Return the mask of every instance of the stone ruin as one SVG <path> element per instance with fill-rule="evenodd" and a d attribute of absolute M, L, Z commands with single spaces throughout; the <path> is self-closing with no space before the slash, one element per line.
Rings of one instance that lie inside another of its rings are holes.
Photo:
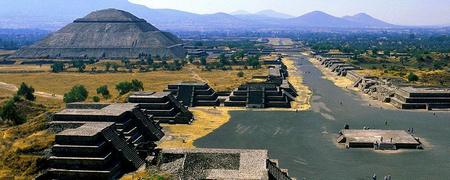
<path fill-rule="evenodd" d="M 180 179 L 263 179 L 290 180 L 295 178 L 290 177 L 286 169 L 280 169 L 277 160 L 268 159 L 268 150 L 222 149 L 157 149 L 155 142 L 160 141 L 164 134 L 160 126 L 152 120 L 153 116 L 144 114 L 138 104 L 133 103 L 119 104 L 105 104 L 99 103 L 93 104 L 73 103 L 67 105 L 68 109 L 63 110 L 55 114 L 50 124 L 51 130 L 56 132 L 55 143 L 51 149 L 51 154 L 47 161 L 48 169 L 35 179 L 117 179 L 126 173 L 132 172 L 147 166 L 153 166 Z M 134 93 L 134 97 L 154 95 L 158 98 L 158 93 Z"/>
<path fill-rule="evenodd" d="M 425 109 L 429 110 L 436 109 L 450 109 L 450 88 L 423 88 L 405 87 L 401 87 L 396 89 L 394 97 L 391 100 L 391 104 L 398 108 L 403 109 Z"/>
<path fill-rule="evenodd" d="M 147 116 L 136 107 L 136 104 L 114 104 L 98 109 L 66 109 L 53 115 L 53 120 L 50 124 L 52 130 L 57 132 L 55 139 L 55 143 L 52 148 L 51 155 L 48 160 L 48 170 L 36 179 L 80 179 L 84 178 L 91 179 L 114 179 L 128 172 L 134 171 L 144 165 L 146 157 L 155 155 L 155 142 L 160 140 L 165 135 L 159 125 L 154 123 L 151 116 Z"/>
<path fill-rule="evenodd" d="M 350 72 L 352 71 L 361 69 L 362 68 L 352 65 L 351 65 L 339 59 L 331 59 L 323 58 L 319 57 L 318 59 L 323 66 L 330 69 L 333 72 L 337 75 L 340 76 L 345 76 Z"/>
<path fill-rule="evenodd" d="M 185 58 L 186 52 L 183 47 L 181 40 L 171 33 L 161 31 L 145 21 L 127 12 L 115 9 L 106 9 L 93 12 L 82 18 L 78 19 L 42 40 L 28 47 L 21 48 L 12 58 L 24 58 L 37 59 L 41 58 L 50 59 L 94 58 L 101 59 L 118 59 L 125 58 L 136 59 L 143 56 L 150 56 L 171 57 L 179 59 Z"/>
<path fill-rule="evenodd" d="M 280 64 L 268 66 L 268 71 L 269 75 L 265 77 L 257 77 L 263 80 L 256 80 L 248 82 L 235 89 L 230 95 L 224 102 L 224 106 L 232 106 L 254 108 L 268 108 L 272 107 L 281 108 L 291 108 L 291 101 L 295 100 L 295 97 L 298 96 L 297 92 L 287 79 L 289 75 L 286 67 L 281 61 Z"/>
<path fill-rule="evenodd" d="M 220 102 L 217 94 L 214 89 L 211 88 L 207 83 L 191 82 L 180 82 L 182 83 L 168 85 L 168 88 L 164 91 L 169 92 L 175 96 L 177 100 L 181 102 L 185 106 L 189 107 L 202 106 L 220 106 Z"/>
<path fill-rule="evenodd" d="M 146 114 L 153 117 L 153 119 L 159 123 L 182 124 L 190 124 L 194 119 L 193 115 L 188 109 L 188 108 L 175 98 L 171 93 L 167 92 L 136 92 L 131 94 L 128 98 L 128 103 L 136 103 L 141 110 Z"/>
<path fill-rule="evenodd" d="M 296 179 L 291 177 L 286 169 L 280 169 L 277 160 L 269 159 L 267 150 L 232 149 L 162 149 L 157 158 L 156 166 L 162 171 L 167 172 L 175 176 L 176 179 L 256 179 L 292 180 Z"/>
<path fill-rule="evenodd" d="M 344 144 L 346 148 L 372 148 L 376 150 L 386 150 L 409 149 L 423 149 L 422 145 L 418 138 L 414 137 L 413 134 L 407 132 L 403 130 L 377 130 L 365 129 L 361 130 L 348 129 L 341 130 L 337 139 L 337 143 Z"/>

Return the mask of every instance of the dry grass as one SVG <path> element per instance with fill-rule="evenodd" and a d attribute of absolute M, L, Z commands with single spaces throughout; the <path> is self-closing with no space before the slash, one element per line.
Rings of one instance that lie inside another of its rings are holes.
<path fill-rule="evenodd" d="M 295 63 L 292 59 L 288 58 L 283 58 L 283 63 L 287 66 L 289 74 L 288 80 L 294 87 L 297 91 L 299 95 L 299 96 L 296 97 L 295 101 L 292 102 L 292 109 L 301 110 L 307 110 L 311 108 L 310 99 L 312 95 L 312 91 L 309 88 L 309 87 L 304 84 L 303 83 L 303 76 L 300 75 L 295 65 Z"/>
<path fill-rule="evenodd" d="M 40 73 L 2 74 L 0 77 L 0 82 L 3 82 L 16 85 L 17 86 L 24 82 L 34 87 L 38 91 L 61 95 L 67 92 L 75 85 L 80 84 L 85 86 L 88 90 L 91 96 L 95 95 L 97 88 L 102 85 L 108 85 L 109 89 L 113 96 L 119 95 L 115 89 L 115 85 L 119 82 L 124 81 L 129 81 L 133 79 L 141 80 L 144 84 L 145 91 L 162 91 L 166 88 L 168 84 L 175 83 L 182 81 L 195 81 L 204 80 L 210 84 L 216 91 L 231 90 L 237 87 L 241 84 L 249 80 L 254 75 L 267 73 L 267 69 L 249 70 L 242 70 L 244 73 L 244 77 L 240 78 L 236 75 L 240 70 L 234 70 L 224 71 L 220 70 L 204 71 L 192 65 L 188 65 L 191 66 L 178 71 L 159 71 L 140 73 L 104 73 L 100 74 L 80 73 Z"/>
<path fill-rule="evenodd" d="M 15 52 L 15 50 L 6 50 L 0 49 L 0 55 L 8 55 L 16 53 Z"/>
<path fill-rule="evenodd" d="M 240 108 L 235 108 L 219 107 L 215 108 L 198 107 L 189 109 L 193 112 L 195 118 L 194 122 L 190 125 L 163 125 L 166 132 L 166 135 L 159 145 L 160 148 L 195 148 L 193 144 L 194 141 L 209 134 L 224 124 L 228 122 L 230 118 L 229 111 L 238 109 Z"/>
<path fill-rule="evenodd" d="M 46 123 L 48 120 L 47 112 L 53 112 L 57 109 L 50 109 L 45 106 L 36 103 L 25 101 L 20 101 L 15 104 L 18 106 L 17 111 L 26 117 L 27 122 L 21 125 L 6 127 L 0 129 L 0 179 L 7 178 L 32 179 L 35 174 L 43 168 L 41 162 L 43 159 L 44 150 L 51 146 L 54 141 L 54 134 L 47 131 Z"/>
<path fill-rule="evenodd" d="M 41 65 L 43 66 L 37 65 L 0 65 L 0 72 L 4 73 L 19 72 L 41 72 L 45 71 L 47 72 L 51 70 L 51 65 Z"/>

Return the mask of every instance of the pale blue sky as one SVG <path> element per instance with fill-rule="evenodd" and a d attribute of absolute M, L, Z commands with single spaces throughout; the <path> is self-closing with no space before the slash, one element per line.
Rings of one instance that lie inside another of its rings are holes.
<path fill-rule="evenodd" d="M 255 12 L 266 9 L 271 9 L 291 15 L 298 16 L 316 10 L 322 11 L 337 16 L 352 15 L 360 12 L 364 12 L 391 23 L 405 25 L 441 25 L 443 24 L 450 25 L 450 0 L 128 0 L 132 2 L 145 5 L 151 8 L 165 8 L 174 9 L 203 14 L 221 12 L 226 12 L 228 13 L 239 10 L 243 10 L 251 12 Z"/>

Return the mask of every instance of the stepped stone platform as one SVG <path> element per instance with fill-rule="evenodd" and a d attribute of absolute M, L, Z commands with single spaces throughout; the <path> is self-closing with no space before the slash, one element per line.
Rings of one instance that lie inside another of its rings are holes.
<path fill-rule="evenodd" d="M 157 167 L 161 170 L 176 175 L 176 179 L 247 179 L 276 179 L 274 180 L 294 179 L 289 177 L 287 170 L 280 169 L 276 160 L 269 160 L 267 150 L 228 149 L 162 149 L 158 157 Z"/>
<path fill-rule="evenodd" d="M 146 114 L 153 117 L 154 120 L 160 123 L 183 124 L 190 124 L 194 119 L 193 114 L 179 101 L 169 92 L 135 92 L 128 97 L 128 102 L 138 104 L 138 107 Z"/>
<path fill-rule="evenodd" d="M 94 122 L 110 122 L 114 123 L 115 132 L 132 147 L 136 149 L 141 157 L 145 157 L 148 155 L 153 153 L 156 146 L 155 142 L 160 140 L 164 135 L 161 127 L 151 119 L 154 117 L 145 115 L 137 106 L 137 104 L 112 104 L 100 109 L 66 109 L 53 115 L 53 120 L 50 124 L 55 131 L 61 131 L 70 128 L 74 128 L 85 123 L 90 124 Z M 75 106 L 81 106 L 79 103 Z"/>
<path fill-rule="evenodd" d="M 224 102 L 224 106 L 232 106 L 254 108 L 268 108 L 272 107 L 283 108 L 290 108 L 291 106 L 290 102 L 293 101 L 298 94 L 295 88 L 289 82 L 286 78 L 289 76 L 286 66 L 280 61 L 280 64 L 276 65 L 272 65 L 268 67 L 268 76 L 257 77 L 265 80 L 263 82 L 254 80 L 241 85 L 240 87 L 236 88 Z"/>
<path fill-rule="evenodd" d="M 115 179 L 119 177 L 123 174 L 137 169 L 144 165 L 144 160 L 139 156 L 137 151 L 128 145 L 127 142 L 116 133 L 113 122 L 97 122 L 93 123 L 87 123 L 75 129 L 67 129 L 55 135 L 55 143 L 52 148 L 52 154 L 48 160 L 48 172 L 36 179 Z"/>
<path fill-rule="evenodd" d="M 391 98 L 391 104 L 400 109 L 426 109 L 430 110 L 435 109 L 450 109 L 450 88 L 423 88 L 405 87 L 401 87 L 395 91 L 395 94 L 393 98 Z"/>
<path fill-rule="evenodd" d="M 144 159 L 156 153 L 156 146 L 155 142 L 160 140 L 164 135 L 160 126 L 152 120 L 153 116 L 147 116 L 139 109 L 137 104 L 128 103 L 126 104 L 88 104 L 86 107 L 79 103 L 74 103 L 66 106 L 80 109 L 66 109 L 53 115 L 53 121 L 49 123 L 52 130 L 58 132 L 55 140 L 55 144 L 52 148 L 52 156 L 48 159 L 49 168 L 46 174 L 39 177 L 39 179 L 77 179 L 81 178 L 94 179 L 114 179 L 128 172 L 136 170 L 140 167 L 145 164 Z"/>
<path fill-rule="evenodd" d="M 289 108 L 291 107 L 290 102 L 295 99 L 295 95 L 291 94 L 276 84 L 274 83 L 262 82 L 264 83 L 258 82 L 250 82 L 239 87 L 232 92 L 228 99 L 225 100 L 224 105 L 227 106 L 233 106 L 253 108 L 265 108 L 274 107 Z"/>
<path fill-rule="evenodd" d="M 217 94 L 207 83 L 193 82 L 181 82 L 181 83 L 169 85 L 165 92 L 169 92 L 176 97 L 177 100 L 181 102 L 185 106 L 189 107 L 202 106 L 220 106 L 220 102 Z"/>
<path fill-rule="evenodd" d="M 415 137 L 411 134 L 403 130 L 353 130 L 345 129 L 340 132 L 337 142 L 343 144 L 348 148 L 371 148 L 383 150 L 411 149 L 422 149 L 421 143 L 418 138 Z"/>

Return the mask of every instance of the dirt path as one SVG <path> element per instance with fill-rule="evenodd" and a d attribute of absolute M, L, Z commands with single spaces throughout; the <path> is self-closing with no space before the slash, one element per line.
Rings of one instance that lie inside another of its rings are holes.
<path fill-rule="evenodd" d="M 195 71 L 193 66 L 189 66 L 188 69 L 190 72 L 193 78 L 198 81 L 203 82 L 207 82 L 208 84 L 208 82 L 199 76 Z"/>
<path fill-rule="evenodd" d="M 61 95 L 54 94 L 43 92 L 37 91 L 33 94 L 40 97 L 42 97 L 46 98 L 62 100 L 63 98 L 63 96 Z M 18 91 L 18 87 L 13 84 L 3 83 L 5 82 L 0 82 L 0 89 L 3 89 L 15 92 Z"/>

